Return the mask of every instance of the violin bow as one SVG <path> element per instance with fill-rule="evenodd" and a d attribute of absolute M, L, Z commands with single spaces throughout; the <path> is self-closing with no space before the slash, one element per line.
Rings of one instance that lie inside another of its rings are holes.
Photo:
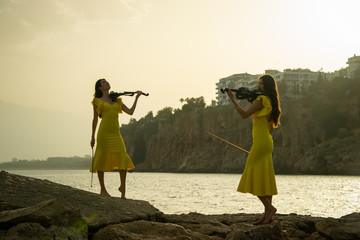
<path fill-rule="evenodd" d="M 207 132 L 208 134 L 222 141 L 223 141 L 228 144 L 240 150 L 241 150 L 246 153 L 249 154 L 249 151 L 246 150 L 236 145 L 221 138 L 209 132 Z"/>

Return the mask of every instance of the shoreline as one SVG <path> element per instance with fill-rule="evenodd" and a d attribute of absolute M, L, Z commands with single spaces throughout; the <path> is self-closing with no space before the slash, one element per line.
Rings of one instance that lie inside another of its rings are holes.
<path fill-rule="evenodd" d="M 40 234 L 44 240 L 48 236 L 67 237 L 72 236 L 72 239 L 106 239 L 106 236 L 111 236 L 115 239 L 252 239 L 349 239 L 358 239 L 360 235 L 360 213 L 354 213 L 338 218 L 313 217 L 308 215 L 286 214 L 276 214 L 272 224 L 254 226 L 250 223 L 260 217 L 260 214 L 202 214 L 198 213 L 178 214 L 164 214 L 146 201 L 129 199 L 125 200 L 115 197 L 108 197 L 44 180 L 12 174 L 1 170 L 0 175 L 0 186 L 2 190 L 0 196 L 0 235 L 6 236 L 0 239 L 8 239 L 32 232 Z"/>
<path fill-rule="evenodd" d="M 169 171 L 143 171 L 131 170 L 127 172 L 130 173 L 161 173 L 182 174 L 222 174 L 226 175 L 237 174 L 241 175 L 243 173 L 229 172 L 206 172 L 202 171 L 194 172 Z M 36 168 L 32 169 L 16 168 L 0 168 L 0 171 L 48 171 L 46 170 L 53 171 L 57 171 L 55 170 L 64 171 L 89 171 L 90 174 L 89 168 Z M 301 173 L 275 173 L 275 175 L 284 176 L 328 176 L 343 177 L 341 176 L 348 177 L 359 177 L 360 175 L 338 174 L 323 174 Z M 112 170 L 114 171 L 109 171 L 112 172 L 117 172 L 117 170 Z"/>

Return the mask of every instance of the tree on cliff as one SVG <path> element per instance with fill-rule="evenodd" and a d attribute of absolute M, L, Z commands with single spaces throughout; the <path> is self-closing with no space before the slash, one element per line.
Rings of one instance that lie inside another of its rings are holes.
<path fill-rule="evenodd" d="M 313 121 L 323 128 L 325 135 L 325 139 L 329 139 L 338 136 L 339 130 L 345 128 L 351 130 L 360 127 L 360 116 L 355 110 L 359 108 L 355 106 L 360 101 L 360 77 L 352 79 L 344 78 L 337 78 L 331 81 L 324 80 L 320 82 L 315 83 L 310 86 L 305 96 L 302 100 L 303 106 L 309 109 L 313 117 Z"/>
<path fill-rule="evenodd" d="M 173 112 L 173 108 L 169 107 L 166 107 L 161 110 L 159 110 L 156 117 L 158 121 L 170 121 L 172 120 Z"/>
<path fill-rule="evenodd" d="M 201 97 L 195 98 L 186 98 L 185 101 L 187 103 L 182 106 L 182 110 L 186 112 L 190 112 L 195 110 L 198 109 L 204 109 L 206 105 L 205 102 L 204 98 L 202 95 Z"/>

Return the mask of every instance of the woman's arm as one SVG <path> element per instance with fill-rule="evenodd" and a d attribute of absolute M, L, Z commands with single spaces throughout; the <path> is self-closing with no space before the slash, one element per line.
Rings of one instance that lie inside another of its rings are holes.
<path fill-rule="evenodd" d="M 94 103 L 93 108 L 94 115 L 93 113 L 92 129 L 91 143 L 90 144 L 92 149 L 94 147 L 95 143 L 95 133 L 97 125 L 98 119 L 98 115 L 96 111 L 96 106 Z"/>
<path fill-rule="evenodd" d="M 128 106 L 127 108 L 125 104 L 122 105 L 122 110 L 126 113 L 130 115 L 133 115 L 134 112 L 137 104 L 138 99 L 142 93 L 141 91 L 137 91 L 137 96 L 136 94 L 135 100 L 132 107 L 129 110 Z"/>
<path fill-rule="evenodd" d="M 253 104 L 251 104 L 247 110 L 244 110 L 237 102 L 231 90 L 229 89 L 227 92 L 227 93 L 230 98 L 230 99 L 238 112 L 243 119 L 247 118 L 259 110 L 263 108 L 263 105 L 261 101 L 259 100 L 253 102 Z"/>

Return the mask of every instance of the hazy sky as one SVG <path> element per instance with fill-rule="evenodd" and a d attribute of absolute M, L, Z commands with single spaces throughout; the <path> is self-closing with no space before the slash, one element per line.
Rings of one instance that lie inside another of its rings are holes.
<path fill-rule="evenodd" d="M 215 83 L 221 78 L 237 73 L 247 72 L 253 74 L 263 73 L 265 69 L 306 68 L 316 71 L 322 68 L 326 71 L 333 71 L 346 66 L 347 58 L 360 53 L 359 17 L 360 1 L 354 0 L 197 0 L 0 0 L 0 72 L 1 78 L 0 99 L 7 102 L 40 108 L 72 112 L 91 117 L 92 111 L 90 103 L 94 89 L 95 80 L 106 77 L 115 91 L 128 91 L 141 90 L 150 93 L 149 97 L 140 98 L 137 110 L 134 117 L 138 119 L 150 111 L 156 112 L 167 106 L 177 108 L 181 106 L 179 98 L 204 96 L 208 105 L 215 96 Z M 125 105 L 131 106 L 133 98 L 124 97 Z M 130 117 L 121 116 L 121 122 L 128 122 Z"/>
<path fill-rule="evenodd" d="M 152 0 L 0 0 L 0 72 L 1 78 L 0 99 L 8 102 L 41 108 L 74 112 L 91 117 L 91 101 L 95 81 L 100 78 L 106 78 L 110 83 L 113 91 L 133 91 L 138 89 L 150 93 L 149 97 L 140 99 L 135 118 L 140 118 L 150 111 L 156 112 L 167 106 L 180 108 L 179 98 L 204 96 L 208 105 L 215 96 L 215 83 L 221 78 L 237 73 L 247 72 L 253 74 L 263 73 L 265 69 L 306 68 L 316 71 L 322 68 L 326 71 L 333 71 L 346 66 L 347 58 L 360 53 L 359 17 L 360 1 L 339 0 Z M 124 97 L 125 105 L 131 106 L 133 98 Z M 128 122 L 128 117 L 122 117 L 122 122 Z"/>
<path fill-rule="evenodd" d="M 55 156 L 68 156 L 89 154 L 92 112 L 91 102 L 96 79 L 107 78 L 114 91 L 130 91 L 141 90 L 150 93 L 150 97 L 141 97 L 134 116 L 137 120 L 151 111 L 156 112 L 168 106 L 175 108 L 181 107 L 180 98 L 204 96 L 208 104 L 216 97 L 215 84 L 219 79 L 237 73 L 261 74 L 267 69 L 306 68 L 316 71 L 322 68 L 327 72 L 346 67 L 346 60 L 355 54 L 360 55 L 360 40 L 358 11 L 360 7 L 360 0 L 147 0 L 0 0 L 0 104 L 7 116 L 0 117 L 0 161 L 8 161 L 14 157 L 22 159 L 44 159 Z M 132 104 L 134 97 L 124 97 L 123 101 L 129 108 Z M 119 123 L 128 123 L 130 116 L 122 114 Z M 33 108 L 23 108 L 9 104 L 4 106 L 3 101 Z"/>

